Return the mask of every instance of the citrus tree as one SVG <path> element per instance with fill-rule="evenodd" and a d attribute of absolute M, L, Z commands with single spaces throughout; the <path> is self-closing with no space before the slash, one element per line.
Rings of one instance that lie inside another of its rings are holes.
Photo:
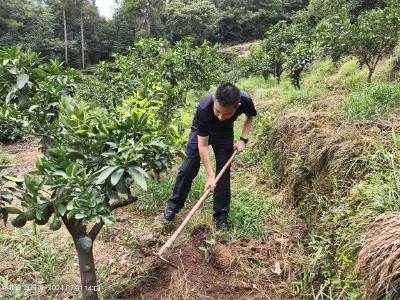
<path fill-rule="evenodd" d="M 332 53 L 333 58 L 337 60 L 340 56 L 349 54 L 355 56 L 361 66 L 367 65 L 369 72 L 367 82 L 371 83 L 373 74 L 379 62 L 383 59 L 384 55 L 390 54 L 398 43 L 400 36 L 400 9 L 396 4 L 380 9 L 370 10 L 362 13 L 356 22 L 350 22 L 350 18 L 346 15 L 342 14 L 334 16 L 322 22 L 319 28 L 321 44 Z"/>
<path fill-rule="evenodd" d="M 290 53 L 288 54 L 286 63 L 285 64 L 285 69 L 287 69 L 288 75 L 291 80 L 292 85 L 296 88 L 300 90 L 300 85 L 301 73 L 309 67 L 312 61 L 313 57 L 313 51 L 311 43 L 304 38 L 300 38 L 294 45 Z"/>
<path fill-rule="evenodd" d="M 35 170 L 25 175 L 22 183 L 16 186 L 18 192 L 13 195 L 20 199 L 23 210 L 18 212 L 12 224 L 17 227 L 23 227 L 29 219 L 40 225 L 50 224 L 50 229 L 58 230 L 64 223 L 73 239 L 78 256 L 83 294 L 83 299 L 98 299 L 98 291 L 93 254 L 93 244 L 102 227 L 115 222 L 112 213 L 115 209 L 135 202 L 134 188 L 146 189 L 147 170 L 154 169 L 160 172 L 169 168 L 175 155 L 176 132 L 174 126 L 164 127 L 155 113 L 160 107 L 146 99 L 131 98 L 115 111 L 102 109 L 94 110 L 87 104 L 77 102 L 69 98 L 63 98 L 58 136 L 53 141 L 47 155 L 37 161 Z"/>
<path fill-rule="evenodd" d="M 270 70 L 270 72 L 276 79 L 279 83 L 281 79 L 281 76 L 284 70 L 284 65 L 287 59 L 287 55 L 291 50 L 292 46 L 294 43 L 295 39 L 288 28 L 290 28 L 285 21 L 281 21 L 274 25 L 267 31 L 266 36 L 261 45 L 263 50 L 268 58 L 265 62 L 266 66 L 265 68 Z"/>
<path fill-rule="evenodd" d="M 59 61 L 53 60 L 48 63 L 42 63 L 38 54 L 30 50 L 23 52 L 20 47 L 5 48 L 0 53 L 0 124 L 4 125 L 4 132 L 1 133 L 2 140 L 13 140 L 17 139 L 25 134 L 32 134 L 38 136 L 41 140 L 43 149 L 46 150 L 50 143 L 50 137 L 56 128 L 59 108 L 59 102 L 62 96 L 73 94 L 76 88 L 76 82 L 80 76 L 78 72 L 70 68 L 65 69 Z"/>
<path fill-rule="evenodd" d="M 218 46 L 213 47 L 206 43 L 199 46 L 195 46 L 192 39 L 186 39 L 167 49 L 161 40 L 153 39 L 141 39 L 135 43 L 127 55 L 118 54 L 114 55 L 115 62 L 104 62 L 98 65 L 94 76 L 87 79 L 83 89 L 78 92 L 78 97 L 83 100 L 90 99 L 93 104 L 105 107 L 121 105 L 121 100 L 131 96 L 136 92 L 151 101 L 161 101 L 164 107 L 159 110 L 160 118 L 168 123 L 177 116 L 177 108 L 184 104 L 186 94 L 190 89 L 201 90 L 207 90 L 214 83 L 218 82 L 222 61 L 217 54 Z"/>
<path fill-rule="evenodd" d="M 199 46 L 195 46 L 192 38 L 186 38 L 176 43 L 173 48 L 172 48 L 163 55 L 161 61 L 161 71 L 164 78 L 174 86 L 181 85 L 184 91 L 195 90 L 208 90 L 212 84 L 218 82 L 219 70 L 223 63 L 222 58 L 218 55 L 219 45 L 211 46 L 209 42 L 205 42 Z"/>
<path fill-rule="evenodd" d="M 332 16 L 326 18 L 321 21 L 316 28 L 315 39 L 316 45 L 320 46 L 328 51 L 331 57 L 333 62 L 336 63 L 343 57 L 350 54 L 350 41 L 348 40 L 350 37 L 349 31 L 351 24 L 351 20 L 348 15 L 349 13 L 349 8 L 343 8 L 339 13 Z"/>
<path fill-rule="evenodd" d="M 251 53 L 250 57 L 252 61 L 252 63 L 254 67 L 253 69 L 255 73 L 256 74 L 260 75 L 266 80 L 268 79 L 269 75 L 274 74 L 273 72 L 272 61 L 268 53 L 264 51 L 263 50 L 262 46 L 259 46 L 252 49 L 251 48 Z"/>

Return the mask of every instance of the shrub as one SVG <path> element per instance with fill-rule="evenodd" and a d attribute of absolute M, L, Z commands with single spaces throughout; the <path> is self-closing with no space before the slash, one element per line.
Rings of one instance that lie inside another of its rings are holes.
<path fill-rule="evenodd" d="M 314 53 L 310 43 L 304 40 L 305 41 L 300 41 L 296 42 L 291 51 L 288 55 L 287 60 L 284 65 L 287 70 L 290 79 L 292 84 L 295 88 L 300 89 L 300 81 L 302 72 L 307 69 L 310 65 L 312 61 Z"/>
<path fill-rule="evenodd" d="M 379 62 L 383 59 L 384 55 L 392 53 L 400 38 L 399 32 L 400 26 L 399 20 L 400 10 L 397 5 L 393 1 L 393 5 L 380 9 L 369 10 L 362 13 L 355 22 L 352 22 L 346 10 L 325 20 L 318 25 L 319 35 L 319 40 L 324 47 L 330 52 L 334 61 L 345 55 L 352 55 L 356 57 L 360 66 L 367 66 L 368 70 L 367 82 L 371 83 L 373 75 Z"/>
<path fill-rule="evenodd" d="M 173 47 L 165 52 L 161 51 L 162 47 L 162 40 L 148 39 L 142 39 L 134 44 L 128 55 L 114 54 L 115 61 L 111 63 L 101 63 L 96 67 L 95 77 L 89 77 L 79 93 L 78 98 L 84 101 L 90 100 L 91 104 L 107 107 L 111 106 L 116 107 L 120 105 L 123 99 L 127 98 L 137 93 L 151 101 L 161 101 L 164 105 L 159 109 L 160 118 L 168 124 L 176 115 L 176 108 L 183 105 L 188 91 L 192 89 L 208 90 L 210 85 L 219 81 L 220 73 L 219 67 L 223 62 L 217 54 L 218 46 L 212 47 L 206 42 L 200 46 L 195 46 L 190 38 L 179 42 Z"/>

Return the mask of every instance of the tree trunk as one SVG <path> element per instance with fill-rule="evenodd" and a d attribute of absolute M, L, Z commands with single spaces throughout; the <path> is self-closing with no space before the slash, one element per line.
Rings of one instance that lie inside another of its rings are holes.
<path fill-rule="evenodd" d="M 276 64 L 275 63 L 274 71 L 274 75 L 276 79 L 278 84 L 280 84 L 281 80 L 282 71 L 282 67 L 280 65 Z"/>
<path fill-rule="evenodd" d="M 84 37 L 84 27 L 83 16 L 84 18 L 83 9 L 83 0 L 81 0 L 80 15 L 80 22 L 81 40 L 81 54 L 82 56 L 81 60 L 82 70 L 86 69 L 85 68 L 85 54 Z"/>
<path fill-rule="evenodd" d="M 41 140 L 42 146 L 42 151 L 44 155 L 46 155 L 48 154 L 48 150 L 50 146 L 52 140 L 51 137 L 51 133 L 49 132 L 45 132 L 42 136 Z"/>
<path fill-rule="evenodd" d="M 64 39 L 65 57 L 65 63 L 67 67 L 69 65 L 68 56 L 68 42 L 67 33 L 66 18 L 65 5 L 63 5 L 63 15 L 64 33 Z"/>
<path fill-rule="evenodd" d="M 369 71 L 368 78 L 367 80 L 368 84 L 371 84 L 372 80 L 372 77 L 375 69 L 371 67 L 368 67 Z"/>
<path fill-rule="evenodd" d="M 99 287 L 97 286 L 96 275 L 96 271 L 94 262 L 93 251 L 93 247 L 86 251 L 82 249 L 78 243 L 78 240 L 74 240 L 75 246 L 78 256 L 79 266 L 80 272 L 82 291 L 82 296 L 84 300 L 98 300 L 98 293 Z"/>
<path fill-rule="evenodd" d="M 300 89 L 300 85 L 301 71 L 296 71 L 298 72 L 295 72 L 293 77 L 292 80 L 294 87 L 299 90 Z"/>
<path fill-rule="evenodd" d="M 82 296 L 84 300 L 99 300 L 98 295 L 99 287 L 97 286 L 96 273 L 93 254 L 93 244 L 98 232 L 102 228 L 102 224 L 98 226 L 98 231 L 92 234 L 86 234 L 86 228 L 77 220 L 70 220 L 65 216 L 63 216 L 62 219 L 73 239 L 78 257 L 79 266 L 81 281 L 81 288 Z M 82 244 L 78 243 L 81 238 L 90 239 L 92 242 L 90 247 L 86 249 L 83 249 Z"/>
<path fill-rule="evenodd" d="M 150 3 L 147 3 L 147 5 L 145 17 L 145 28 L 147 37 L 149 38 L 151 34 L 150 16 L 149 14 L 150 8 Z"/>

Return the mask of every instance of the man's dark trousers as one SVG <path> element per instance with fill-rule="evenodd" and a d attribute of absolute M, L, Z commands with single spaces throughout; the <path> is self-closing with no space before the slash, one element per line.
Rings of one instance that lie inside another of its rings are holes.
<path fill-rule="evenodd" d="M 186 158 L 181 166 L 180 166 L 173 191 L 173 195 L 168 201 L 168 207 L 178 212 L 184 205 L 190 191 L 193 179 L 197 176 L 200 166 L 200 159 L 197 138 L 197 132 L 192 130 L 189 136 L 188 142 L 185 150 Z M 231 195 L 230 188 L 230 168 L 228 168 L 220 179 L 213 193 L 214 201 L 214 218 L 221 220 L 223 220 L 227 218 L 229 212 Z M 230 158 L 233 152 L 233 133 L 229 133 L 224 135 L 209 135 L 209 143 L 212 147 L 215 155 L 216 163 L 216 176 Z"/>

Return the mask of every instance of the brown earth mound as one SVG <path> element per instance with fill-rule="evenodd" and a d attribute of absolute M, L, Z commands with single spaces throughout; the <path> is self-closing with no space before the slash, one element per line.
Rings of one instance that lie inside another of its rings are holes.
<path fill-rule="evenodd" d="M 283 179 L 283 184 L 287 192 L 288 199 L 296 204 L 303 199 L 306 188 L 313 182 L 314 187 L 324 189 L 332 186 L 331 181 L 333 176 L 350 180 L 354 178 L 362 178 L 364 174 L 368 172 L 368 163 L 365 159 L 365 153 L 376 143 L 390 140 L 391 128 L 400 129 L 399 117 L 394 115 L 383 120 L 377 119 L 350 123 L 334 114 L 320 111 L 312 112 L 300 110 L 287 109 L 275 121 L 269 137 L 265 144 L 276 153 L 281 164 L 281 170 L 284 170 Z M 324 190 L 325 194 L 330 192 Z"/>

